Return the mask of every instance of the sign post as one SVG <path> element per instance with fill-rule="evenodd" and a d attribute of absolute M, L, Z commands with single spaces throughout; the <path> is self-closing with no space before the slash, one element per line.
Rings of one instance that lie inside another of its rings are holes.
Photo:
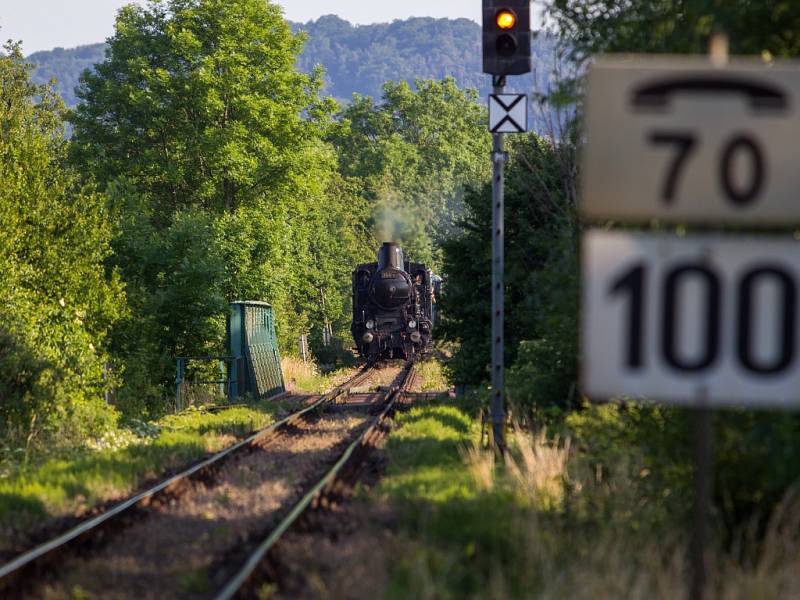
<path fill-rule="evenodd" d="M 690 553 L 690 600 L 704 600 L 706 587 L 708 564 L 707 550 L 708 522 L 710 518 L 713 487 L 712 411 L 704 397 L 699 396 L 695 410 L 694 482 L 694 519 Z"/>
<path fill-rule="evenodd" d="M 589 397 L 604 399 L 616 396 L 688 406 L 695 410 L 693 535 L 690 551 L 690 598 L 701 599 L 706 595 L 707 549 L 712 491 L 712 411 L 719 407 L 777 408 L 795 411 L 800 405 L 800 245 L 791 235 L 691 234 L 590 230 L 583 238 L 584 285 L 582 387 Z M 795 63 L 767 67 L 757 61 L 741 61 L 729 66 L 724 38 L 716 38 L 711 46 L 720 50 L 709 59 L 666 59 L 641 56 L 599 60 L 590 72 L 588 89 L 582 215 L 589 222 L 695 224 L 724 230 L 724 226 L 788 228 L 800 223 L 800 206 L 795 199 L 800 180 L 793 149 L 800 134 L 800 69 Z"/>
<path fill-rule="evenodd" d="M 503 133 L 494 130 L 492 158 L 493 169 L 492 190 L 492 322 L 492 387 L 491 414 L 493 437 L 496 448 L 501 452 L 505 451 L 504 436 L 505 408 L 504 403 L 504 240 L 505 236 L 504 225 L 504 170 L 509 158 L 504 148 Z M 495 76 L 493 80 L 495 96 L 501 96 L 507 79 L 503 76 Z M 527 105 L 523 108 L 527 112 Z"/>
<path fill-rule="evenodd" d="M 504 133 L 526 133 L 528 112 L 527 96 L 523 94 L 505 94 L 506 76 L 493 76 L 494 93 L 489 97 L 489 130 L 493 137 L 492 161 L 493 167 L 492 190 L 492 321 L 491 333 L 492 345 L 492 387 L 491 410 L 492 431 L 495 448 L 501 453 L 505 451 L 504 426 L 506 416 L 504 388 L 504 319 L 505 315 L 504 302 L 504 248 L 505 238 L 504 215 L 504 185 L 505 167 L 508 162 L 508 156 L 504 146 Z"/>
<path fill-rule="evenodd" d="M 707 395 L 704 390 L 698 395 L 695 410 L 694 485 L 694 521 L 690 555 L 690 600 L 704 600 L 705 596 L 708 566 L 707 553 L 708 522 L 711 516 L 711 505 L 713 497 L 713 471 L 712 424 L 713 414 L 708 402 Z M 718 34 L 713 36 L 710 44 L 709 53 L 712 64 L 718 67 L 727 66 L 729 59 L 729 44 L 726 36 Z M 725 168 L 723 172 L 724 186 L 728 194 L 732 190 L 730 168 Z M 753 180 L 760 176 L 759 165 L 754 165 Z"/>

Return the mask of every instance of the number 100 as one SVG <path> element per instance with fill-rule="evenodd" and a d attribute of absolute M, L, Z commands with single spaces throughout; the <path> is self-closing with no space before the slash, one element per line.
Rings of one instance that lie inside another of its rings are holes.
<path fill-rule="evenodd" d="M 687 262 L 675 266 L 665 273 L 664 278 L 659 342 L 660 352 L 668 365 L 679 372 L 696 373 L 710 368 L 720 357 L 722 305 L 725 296 L 720 276 L 705 264 Z M 745 371 L 764 376 L 780 374 L 793 362 L 795 353 L 796 311 L 797 290 L 793 278 L 780 266 L 762 264 L 745 271 L 736 284 L 737 305 L 735 339 L 735 356 Z M 646 264 L 639 262 L 613 283 L 610 290 L 610 296 L 623 296 L 628 302 L 625 360 L 631 370 L 642 370 L 645 366 L 644 352 L 648 281 L 650 270 Z M 780 308 L 774 317 L 779 320 L 778 334 L 775 338 L 776 350 L 769 360 L 760 360 L 755 355 L 754 313 L 758 286 L 772 280 L 779 288 Z M 703 296 L 700 309 L 701 343 L 698 355 L 689 359 L 681 355 L 677 335 L 681 311 L 680 292 L 683 286 L 692 278 L 702 284 Z"/>

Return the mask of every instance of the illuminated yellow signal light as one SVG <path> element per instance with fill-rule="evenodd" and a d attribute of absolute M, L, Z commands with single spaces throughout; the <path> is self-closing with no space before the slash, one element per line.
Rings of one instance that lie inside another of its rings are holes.
<path fill-rule="evenodd" d="M 502 9 L 497 13 L 496 20 L 497 25 L 500 29 L 507 30 L 512 29 L 516 26 L 517 22 L 517 18 L 515 14 L 511 10 L 507 9 Z"/>

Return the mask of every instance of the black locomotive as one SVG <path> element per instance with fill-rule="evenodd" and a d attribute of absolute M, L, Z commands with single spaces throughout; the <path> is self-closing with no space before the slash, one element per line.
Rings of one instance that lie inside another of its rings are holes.
<path fill-rule="evenodd" d="M 360 354 L 371 361 L 380 358 L 416 358 L 429 348 L 436 319 L 436 298 L 440 292 L 441 279 L 435 276 L 425 264 L 406 262 L 401 248 L 395 243 L 383 243 L 378 254 L 378 262 L 359 265 L 353 274 L 353 319 L 351 330 Z"/>

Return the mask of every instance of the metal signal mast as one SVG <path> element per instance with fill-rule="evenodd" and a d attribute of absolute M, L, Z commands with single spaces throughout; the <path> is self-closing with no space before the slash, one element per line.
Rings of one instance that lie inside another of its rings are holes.
<path fill-rule="evenodd" d="M 496 449 L 502 453 L 505 448 L 504 432 L 505 412 L 504 371 L 504 193 L 504 171 L 509 157 L 505 151 L 502 124 L 507 122 L 512 107 L 519 103 L 519 99 L 506 105 L 502 100 L 507 76 L 525 74 L 531 72 L 531 37 L 530 0 L 483 0 L 483 68 L 485 73 L 492 75 L 494 93 L 489 106 L 499 106 L 510 112 L 499 121 L 499 126 L 495 127 L 491 124 L 496 121 L 490 114 L 490 130 L 493 134 L 493 148 L 491 156 L 493 165 L 492 194 L 492 330 L 492 388 L 491 411 L 493 438 Z M 527 102 L 524 106 L 527 117 Z M 516 131 L 525 131 L 521 127 Z"/>

